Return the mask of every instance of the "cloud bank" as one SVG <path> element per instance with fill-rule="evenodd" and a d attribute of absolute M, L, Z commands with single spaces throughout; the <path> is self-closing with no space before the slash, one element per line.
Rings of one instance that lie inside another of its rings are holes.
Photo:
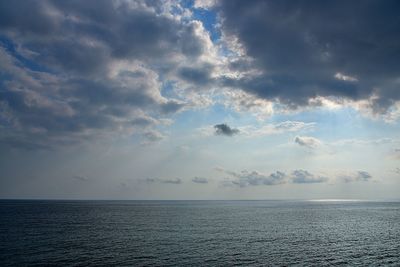
<path fill-rule="evenodd" d="M 263 99 L 276 100 L 293 108 L 312 105 L 312 100 L 321 97 L 354 101 L 366 100 L 374 113 L 385 113 L 400 100 L 398 77 L 400 63 L 396 60 L 400 43 L 400 22 L 397 15 L 400 5 L 399 1 L 326 1 L 322 3 L 318 1 L 269 1 L 253 0 L 249 1 L 231 0 L 222 0 L 215 3 L 214 8 L 221 16 L 221 29 L 227 45 L 237 49 L 237 60 L 244 62 L 254 62 L 247 66 L 247 73 L 253 74 L 224 78 L 223 84 L 232 88 L 239 88 Z"/>
<path fill-rule="evenodd" d="M 242 188 L 252 186 L 260 186 L 264 185 L 266 186 L 286 184 L 288 183 L 293 184 L 317 184 L 326 183 L 330 181 L 345 182 L 345 183 L 354 182 L 368 182 L 372 180 L 372 175 L 366 171 L 359 171 L 352 173 L 333 175 L 329 176 L 325 175 L 314 174 L 309 171 L 301 169 L 295 170 L 288 174 L 281 171 L 277 171 L 268 175 L 255 171 L 251 171 L 245 170 L 238 172 L 217 168 L 217 171 L 229 176 L 222 181 L 222 185 L 227 186 L 236 186 Z"/>

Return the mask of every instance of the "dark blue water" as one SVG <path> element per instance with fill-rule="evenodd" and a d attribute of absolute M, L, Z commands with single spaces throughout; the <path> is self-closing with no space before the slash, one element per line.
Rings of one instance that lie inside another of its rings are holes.
<path fill-rule="evenodd" d="M 0 202 L 0 266 L 41 266 L 48 265 L 81 266 L 217 266 L 225 265 L 262 266 L 270 265 L 329 266 L 343 265 L 360 266 L 400 266 L 400 202 L 311 202 L 265 201 L 4 201 Z"/>

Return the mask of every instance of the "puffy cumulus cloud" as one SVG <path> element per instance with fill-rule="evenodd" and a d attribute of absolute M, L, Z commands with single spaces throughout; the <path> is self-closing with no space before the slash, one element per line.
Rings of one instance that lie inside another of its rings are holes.
<path fill-rule="evenodd" d="M 372 175 L 366 171 L 356 171 L 358 172 L 338 175 L 338 178 L 342 180 L 347 183 L 352 182 L 367 182 L 371 180 L 372 179 Z"/>
<path fill-rule="evenodd" d="M 208 179 L 203 177 L 194 177 L 193 179 L 192 177 L 192 182 L 200 184 L 206 184 L 208 183 Z"/>
<path fill-rule="evenodd" d="M 305 170 L 296 170 L 292 172 L 292 176 L 291 179 L 292 183 L 300 184 L 313 183 L 323 183 L 328 181 L 328 179 L 327 177 L 315 175 Z"/>
<path fill-rule="evenodd" d="M 239 130 L 234 128 L 232 128 L 226 124 L 218 124 L 214 126 L 216 136 L 217 135 L 219 135 L 232 136 L 239 133 Z"/>
<path fill-rule="evenodd" d="M 294 140 L 298 145 L 306 147 L 312 149 L 314 149 L 320 146 L 321 146 L 322 142 L 318 139 L 313 137 L 305 136 L 296 136 Z"/>
<path fill-rule="evenodd" d="M 231 177 L 222 183 L 226 186 L 232 186 L 245 187 L 249 186 L 270 185 L 276 185 L 286 183 L 286 175 L 282 172 L 278 171 L 269 175 L 263 174 L 257 171 L 249 171 L 245 170 L 239 173 L 231 171 L 223 171 Z"/>
<path fill-rule="evenodd" d="M 135 133 L 144 134 L 146 138 L 151 140 L 160 139 L 161 135 L 154 134 L 154 128 L 160 124 L 164 124 L 168 115 L 184 109 L 187 101 L 182 97 L 163 96 L 162 91 L 167 81 L 180 81 L 187 84 L 206 85 L 212 80 L 213 62 L 212 56 L 213 46 L 200 21 L 190 20 L 190 13 L 177 2 L 131 1 L 23 1 L 16 0 L 11 3 L 0 1 L 0 107 L 0 143 L 15 147 L 31 149 L 46 148 L 64 144 L 70 144 L 93 139 L 93 137 L 106 137 L 117 134 L 130 135 Z"/>
<path fill-rule="evenodd" d="M 227 75 L 220 81 L 224 86 L 241 89 L 260 98 L 279 102 L 291 108 L 310 105 L 311 100 L 332 97 L 356 103 L 363 101 L 367 102 L 367 107 L 374 114 L 390 113 L 388 120 L 397 116 L 398 110 L 391 110 L 400 99 L 398 74 L 400 67 L 397 56 L 400 45 L 400 22 L 397 15 L 400 5 L 398 1 L 381 1 L 377 0 L 365 2 L 357 1 L 329 1 L 322 3 L 318 1 L 271 1 L 253 0 L 249 1 L 229 0 L 217 1 L 214 8 L 220 14 L 222 35 L 228 47 L 236 52 L 237 60 L 241 58 L 248 63 L 248 58 L 254 60 L 247 69 L 258 70 L 251 75 Z M 213 6 L 209 2 L 206 7 Z"/>

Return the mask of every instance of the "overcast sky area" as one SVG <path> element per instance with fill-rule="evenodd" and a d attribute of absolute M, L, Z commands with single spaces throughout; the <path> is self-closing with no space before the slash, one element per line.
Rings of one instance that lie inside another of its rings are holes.
<path fill-rule="evenodd" d="M 400 199 L 400 4 L 398 0 L 312 1 L 240 1 L 232 0 L 176 1 L 74 0 L 68 1 L 0 0 L 0 198 L 117 199 Z"/>

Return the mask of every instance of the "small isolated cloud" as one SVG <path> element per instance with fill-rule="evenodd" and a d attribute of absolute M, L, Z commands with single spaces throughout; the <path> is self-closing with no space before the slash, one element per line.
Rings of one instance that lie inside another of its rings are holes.
<path fill-rule="evenodd" d="M 145 139 L 146 140 L 141 143 L 144 144 L 146 144 L 145 145 L 157 142 L 162 140 L 165 136 L 159 132 L 158 131 L 150 130 L 143 133 L 143 136 Z"/>
<path fill-rule="evenodd" d="M 192 182 L 200 184 L 206 184 L 208 183 L 208 179 L 203 177 L 194 177 L 192 180 Z"/>
<path fill-rule="evenodd" d="M 162 179 L 161 182 L 167 184 L 182 184 L 182 180 L 180 178 L 176 178 L 174 179 Z"/>
<path fill-rule="evenodd" d="M 367 181 L 371 179 L 372 177 L 368 172 L 364 171 L 358 171 L 357 178 L 357 180 L 363 181 Z"/>
<path fill-rule="evenodd" d="M 341 175 L 338 177 L 340 178 L 345 182 L 347 183 L 352 182 L 359 182 L 357 181 L 365 182 L 369 181 L 372 179 L 372 175 L 366 171 L 357 171 L 356 173 Z"/>
<path fill-rule="evenodd" d="M 314 149 L 320 146 L 323 143 L 318 139 L 313 137 L 305 136 L 296 136 L 294 140 L 298 145 L 312 149 Z"/>
<path fill-rule="evenodd" d="M 169 178 L 164 179 L 158 178 L 146 178 L 144 181 L 147 183 L 151 184 L 154 183 L 171 184 L 181 184 L 183 183 L 181 179 L 179 178 L 167 179 Z"/>
<path fill-rule="evenodd" d="M 234 128 L 232 128 L 226 124 L 218 124 L 214 126 L 215 130 L 215 134 L 217 135 L 232 136 L 239 133 L 239 130 Z"/>
<path fill-rule="evenodd" d="M 345 75 L 339 72 L 337 73 L 336 73 L 334 77 L 339 80 L 351 82 L 356 82 L 359 80 L 356 78 L 351 76 Z"/>
<path fill-rule="evenodd" d="M 291 179 L 292 183 L 300 184 L 311 183 L 323 183 L 328 181 L 328 178 L 326 177 L 315 175 L 305 170 L 296 170 L 292 172 L 292 175 Z"/>
<path fill-rule="evenodd" d="M 75 175 L 72 177 L 74 180 L 81 181 L 87 181 L 90 179 L 86 176 L 82 175 Z"/>

